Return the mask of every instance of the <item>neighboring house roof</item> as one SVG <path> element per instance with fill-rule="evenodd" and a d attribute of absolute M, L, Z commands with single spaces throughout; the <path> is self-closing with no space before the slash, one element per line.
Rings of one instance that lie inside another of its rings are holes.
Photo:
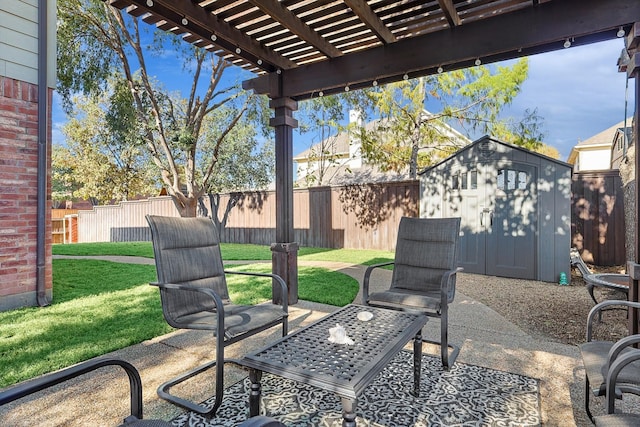
<path fill-rule="evenodd" d="M 581 141 L 573 147 L 568 157 L 567 162 L 571 164 L 575 164 L 579 153 L 582 150 L 605 149 L 610 150 L 612 143 L 613 143 L 616 132 L 624 128 L 625 122 L 622 121 L 605 130 L 585 140 Z M 627 119 L 627 124 L 630 126 L 632 118 Z"/>
<path fill-rule="evenodd" d="M 347 131 L 339 132 L 337 135 L 331 135 L 323 141 L 312 145 L 310 148 L 302 152 L 293 158 L 293 161 L 302 162 L 307 162 L 311 156 L 315 154 L 323 146 L 323 142 L 326 145 L 330 143 L 333 150 L 333 155 L 337 157 L 345 156 L 349 156 L 350 139 L 348 130 Z M 365 131 L 372 131 L 380 120 L 376 119 L 365 124 Z"/>

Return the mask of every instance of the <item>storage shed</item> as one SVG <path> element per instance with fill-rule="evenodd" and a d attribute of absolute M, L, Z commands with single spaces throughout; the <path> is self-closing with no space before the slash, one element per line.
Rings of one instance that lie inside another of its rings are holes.
<path fill-rule="evenodd" d="M 557 282 L 561 272 L 570 273 L 571 165 L 531 151 L 484 136 L 445 160 L 420 172 L 420 217 L 429 218 L 461 216 L 459 264 L 465 272 L 506 277 Z"/>

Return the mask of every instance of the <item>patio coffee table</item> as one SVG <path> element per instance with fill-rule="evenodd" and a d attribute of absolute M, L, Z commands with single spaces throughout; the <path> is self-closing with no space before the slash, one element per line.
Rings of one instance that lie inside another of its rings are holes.
<path fill-rule="evenodd" d="M 337 394 L 342 399 L 343 419 L 342 427 L 355 427 L 357 400 L 358 396 L 384 368 L 393 357 L 414 337 L 414 382 L 413 393 L 416 397 L 419 393 L 422 352 L 422 339 L 421 332 L 427 321 L 427 316 L 417 313 L 404 312 L 350 304 L 307 326 L 284 337 L 264 348 L 244 356 L 238 363 L 249 368 L 251 387 L 249 399 L 251 417 L 259 414 L 262 372 L 266 372 L 289 379 L 302 382 Z M 347 336 L 355 342 L 351 345 L 328 342 L 329 329 L 335 327 L 337 323 L 345 328 Z M 373 313 L 372 319 L 367 321 L 358 320 L 358 313 L 364 311 Z"/>

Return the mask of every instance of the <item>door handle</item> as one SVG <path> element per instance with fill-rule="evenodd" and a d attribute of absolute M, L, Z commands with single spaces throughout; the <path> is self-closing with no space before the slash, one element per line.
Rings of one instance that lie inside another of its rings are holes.
<path fill-rule="evenodd" d="M 489 226 L 492 227 L 493 223 L 493 212 L 492 210 L 487 208 L 483 208 L 483 209 L 480 213 L 480 223 L 481 227 L 485 227 L 485 214 L 489 214 Z"/>

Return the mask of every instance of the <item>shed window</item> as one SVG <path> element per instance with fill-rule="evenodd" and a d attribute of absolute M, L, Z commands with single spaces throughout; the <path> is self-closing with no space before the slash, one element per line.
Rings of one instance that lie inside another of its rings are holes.
<path fill-rule="evenodd" d="M 498 170 L 497 183 L 497 189 L 505 191 L 522 190 L 526 190 L 530 179 L 528 172 L 506 169 Z"/>
<path fill-rule="evenodd" d="M 466 190 L 468 187 L 468 181 L 467 183 L 468 178 L 468 174 L 466 172 L 461 174 L 461 189 Z"/>
<path fill-rule="evenodd" d="M 477 171 L 475 170 L 471 171 L 470 172 L 470 186 L 469 184 L 470 189 L 477 189 Z"/>

